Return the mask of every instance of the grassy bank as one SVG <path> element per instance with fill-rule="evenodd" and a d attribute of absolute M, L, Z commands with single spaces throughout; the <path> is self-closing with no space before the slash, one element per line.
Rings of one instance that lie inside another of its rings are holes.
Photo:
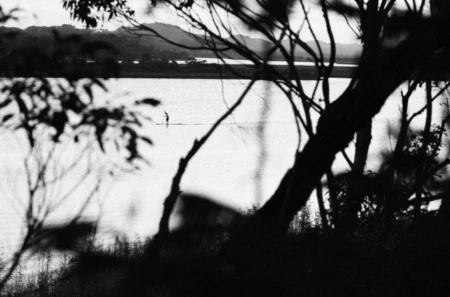
<path fill-rule="evenodd" d="M 149 261 L 148 252 L 152 245 L 151 240 L 129 240 L 117 239 L 112 246 L 86 244 L 80 254 L 63 263 L 57 271 L 42 270 L 33 276 L 25 278 L 19 274 L 10 283 L 2 296 L 122 296 L 311 296 L 366 296 L 448 296 L 450 288 L 445 272 L 450 262 L 450 244 L 447 226 L 440 226 L 433 218 L 419 225 L 407 224 L 390 231 L 360 229 L 356 235 L 350 237 L 331 231 L 326 231 L 301 219 L 288 234 L 281 236 L 269 236 L 258 234 L 246 234 L 242 239 L 239 230 L 231 231 L 220 229 L 194 229 L 175 232 L 164 242 L 156 260 Z"/>

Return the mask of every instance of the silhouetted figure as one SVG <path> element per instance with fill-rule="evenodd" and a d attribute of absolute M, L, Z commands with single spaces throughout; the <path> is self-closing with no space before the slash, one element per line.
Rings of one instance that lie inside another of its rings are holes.
<path fill-rule="evenodd" d="M 169 125 L 169 116 L 167 112 L 165 110 L 164 112 L 165 116 L 164 116 L 166 124 L 166 127 L 170 126 Z"/>

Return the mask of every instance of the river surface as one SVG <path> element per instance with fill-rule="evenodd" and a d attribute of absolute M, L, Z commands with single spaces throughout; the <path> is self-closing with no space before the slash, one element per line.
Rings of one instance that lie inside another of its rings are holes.
<path fill-rule="evenodd" d="M 225 58 L 221 59 L 217 58 L 208 58 L 196 57 L 197 61 L 203 61 L 207 64 L 232 65 L 254 65 L 253 61 L 241 59 L 231 59 Z M 313 62 L 303 62 L 295 61 L 293 65 L 300 66 L 314 66 L 317 65 Z M 334 66 L 341 67 L 345 67 L 356 68 L 357 66 L 356 64 L 334 63 Z M 288 65 L 287 61 L 268 61 L 267 63 L 270 65 Z M 188 61 L 184 60 L 175 60 L 179 64 L 184 64 Z M 138 64 L 141 62 L 138 60 L 134 60 L 133 63 Z M 88 61 L 89 64 L 95 61 Z M 328 65 L 328 63 L 326 62 L 323 64 Z M 123 61 L 119 61 L 119 63 L 123 63 Z"/>
<path fill-rule="evenodd" d="M 147 235 L 155 232 L 161 211 L 163 198 L 168 194 L 173 176 L 176 171 L 180 157 L 186 155 L 194 140 L 207 132 L 215 121 L 237 100 L 249 81 L 241 80 L 153 79 L 118 79 L 107 82 L 109 93 L 98 90 L 96 95 L 102 100 L 119 101 L 125 104 L 133 99 L 149 97 L 160 99 L 163 105 L 147 110 L 154 121 L 142 129 L 154 141 L 154 147 L 143 147 L 143 153 L 151 163 L 132 175 L 126 175 L 108 186 L 86 211 L 94 217 L 100 215 L 100 231 L 114 235 Z M 285 172 L 292 164 L 299 139 L 291 107 L 283 93 L 272 84 L 258 81 L 236 112 L 222 124 L 191 162 L 182 181 L 182 190 L 202 194 L 236 208 L 243 210 L 262 203 L 273 193 Z M 3 249 L 7 250 L 16 245 L 20 238 L 26 195 L 20 188 L 26 184 L 26 176 L 19 172 L 27 150 L 20 149 L 21 137 L 8 135 L 0 146 L 2 167 L 0 171 L 1 193 L 0 238 Z M 381 112 L 374 119 L 373 136 L 368 169 L 376 170 L 382 153 L 391 150 L 396 141 L 388 135 L 395 134 L 401 109 L 399 91 L 396 91 L 387 102 Z M 87 192 L 82 189 L 56 211 L 55 220 L 69 217 L 80 208 L 80 202 Z M 331 98 L 336 99 L 347 86 L 349 79 L 331 79 Z M 414 94 L 411 111 L 423 105 L 423 89 Z M 348 166 L 339 155 L 334 166 L 335 171 L 347 170 Z M 305 92 L 312 92 L 315 81 L 304 81 Z M 67 159 L 73 158 L 77 150 L 67 150 Z M 424 117 L 418 117 L 413 126 L 419 128 Z M 169 126 L 165 125 L 164 111 L 170 115 Z M 433 118 L 438 122 L 442 114 L 436 111 Z M 68 188 L 75 180 L 68 180 L 62 188 Z M 308 137 L 303 132 L 300 141 L 304 144 Z M 349 145 L 348 152 L 351 157 L 353 144 Z M 86 190 L 90 182 L 85 181 Z M 436 104 L 443 103 L 437 99 Z"/>

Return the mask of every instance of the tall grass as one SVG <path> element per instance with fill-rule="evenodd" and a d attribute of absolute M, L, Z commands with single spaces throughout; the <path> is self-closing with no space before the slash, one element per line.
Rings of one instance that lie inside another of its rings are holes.
<path fill-rule="evenodd" d="M 450 288 L 444 271 L 450 264 L 450 238 L 446 226 L 438 227 L 434 223 L 406 226 L 392 232 L 388 237 L 368 229 L 362 229 L 356 236 L 347 237 L 333 231 L 322 229 L 317 221 L 318 215 L 305 208 L 295 219 L 288 234 L 276 237 L 257 237 L 233 238 L 233 234 L 224 229 L 182 230 L 173 232 L 164 243 L 160 251 L 158 261 L 149 265 L 145 261 L 145 252 L 152 243 L 151 238 L 139 239 L 117 238 L 111 243 L 88 241 L 81 246 L 81 255 L 102 254 L 100 258 L 86 258 L 70 255 L 59 257 L 52 253 L 41 253 L 39 265 L 33 273 L 26 273 L 22 267 L 18 270 L 1 295 L 6 296 L 66 297 L 101 296 L 115 297 L 136 296 L 287 296 L 367 296 L 444 296 L 440 292 L 450 293 Z M 96 270 L 82 270 L 84 265 L 89 264 L 89 259 L 94 259 Z M 115 265 L 113 259 L 120 259 Z"/>
<path fill-rule="evenodd" d="M 46 251 L 37 253 L 19 266 L 5 287 L 1 293 L 0 291 L 1 296 L 55 296 L 55 289 L 58 282 L 70 277 L 71 273 L 76 269 L 80 259 L 73 253 L 62 253 Z M 100 253 L 114 257 L 128 259 L 142 255 L 146 241 L 137 237 L 131 241 L 126 238 L 116 238 L 112 244 L 107 244 L 103 241 L 86 240 L 79 248 L 81 253 Z M 0 264 L 3 269 L 4 258 L 0 258 Z"/>
<path fill-rule="evenodd" d="M 47 251 L 36 255 L 26 263 L 21 264 L 11 278 L 0 295 L 9 297 L 24 296 L 68 296 L 93 296 L 93 292 L 106 291 L 112 288 L 119 279 L 123 279 L 125 275 L 118 275 L 118 270 L 112 266 L 110 270 L 101 266 L 101 280 L 90 281 L 79 277 L 76 272 L 81 262 L 86 260 L 72 253 L 63 254 Z M 215 232 L 208 234 L 201 232 L 176 232 L 165 244 L 159 256 L 163 262 L 185 257 L 185 255 L 198 256 L 212 254 L 218 251 L 222 243 L 228 238 L 224 232 Z M 125 263 L 130 263 L 142 257 L 151 241 L 152 237 L 144 238 L 136 237 L 132 239 L 116 237 L 114 241 L 108 244 L 103 241 L 88 240 L 79 246 L 79 254 L 85 255 L 90 254 L 101 255 L 106 259 L 119 259 Z"/>

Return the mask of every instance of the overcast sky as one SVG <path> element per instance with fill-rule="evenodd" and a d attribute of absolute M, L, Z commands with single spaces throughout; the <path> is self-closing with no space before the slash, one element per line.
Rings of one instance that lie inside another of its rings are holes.
<path fill-rule="evenodd" d="M 8 0 L 1 3 L 4 9 L 10 9 L 14 7 L 18 7 L 22 9 L 19 22 L 10 22 L 6 25 L 24 28 L 31 26 L 58 26 L 62 24 L 71 24 L 81 28 L 81 24 L 76 23 L 71 20 L 69 12 L 62 8 L 61 0 Z M 129 0 L 129 4 L 136 12 L 137 18 L 142 22 L 162 22 L 180 25 L 181 21 L 176 15 L 162 8 L 156 9 L 152 15 L 147 14 L 147 3 L 150 1 L 142 0 Z M 333 32 L 338 43 L 353 43 L 358 42 L 343 18 L 336 15 L 332 15 Z M 309 12 L 310 17 L 319 39 L 328 41 L 321 11 L 312 7 Z M 304 16 L 299 9 L 292 14 L 293 23 L 299 25 Z M 102 25 L 104 29 L 113 30 L 124 24 L 117 21 Z M 304 29 L 305 34 L 303 36 L 306 40 L 311 38 Z M 245 34 L 252 34 L 248 32 L 242 32 Z"/>

